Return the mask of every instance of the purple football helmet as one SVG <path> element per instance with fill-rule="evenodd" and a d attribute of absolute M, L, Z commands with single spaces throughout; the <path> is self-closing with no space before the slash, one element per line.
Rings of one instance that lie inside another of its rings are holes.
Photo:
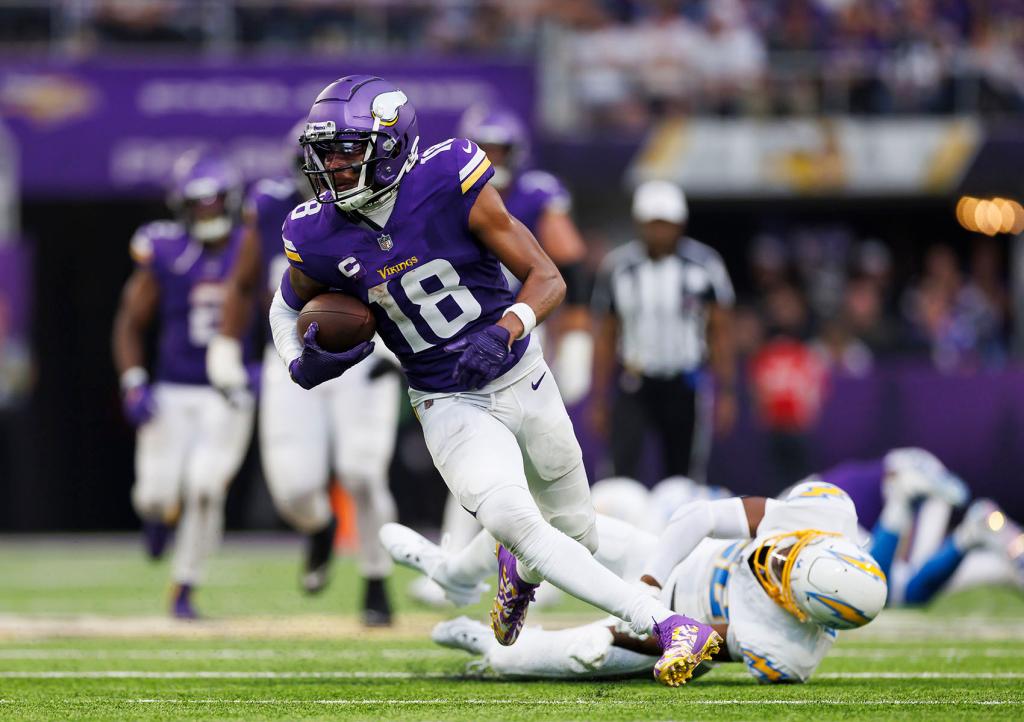
<path fill-rule="evenodd" d="M 315 195 L 322 204 L 334 203 L 343 211 L 353 211 L 380 200 L 396 189 L 404 176 L 416 164 L 419 138 L 415 109 L 402 91 L 383 79 L 367 75 L 354 75 L 341 78 L 327 86 L 316 99 L 311 109 L 300 141 L 304 149 L 305 165 L 303 171 L 311 183 Z M 338 176 L 343 173 L 355 178 L 351 187 L 338 189 Z"/>
<path fill-rule="evenodd" d="M 509 110 L 498 106 L 474 105 L 467 109 L 460 120 L 458 134 L 483 146 L 502 146 L 506 148 L 506 158 L 501 164 L 495 163 L 495 174 L 491 182 L 499 189 L 509 184 L 512 175 L 526 162 L 529 151 L 529 142 L 525 127 L 516 114 Z M 492 162 L 497 158 L 491 158 Z"/>
<path fill-rule="evenodd" d="M 172 182 L 168 200 L 169 206 L 195 239 L 205 243 L 215 242 L 224 238 L 229 234 L 241 206 L 242 186 L 241 176 L 231 162 L 219 152 L 203 149 L 195 149 L 182 155 L 175 164 L 172 171 Z"/>

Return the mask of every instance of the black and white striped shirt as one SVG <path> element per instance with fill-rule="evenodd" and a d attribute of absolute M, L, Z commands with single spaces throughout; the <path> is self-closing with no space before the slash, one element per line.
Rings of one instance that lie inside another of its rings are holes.
<path fill-rule="evenodd" d="M 706 358 L 706 328 L 708 304 L 730 307 L 736 302 L 733 287 L 721 255 L 708 246 L 688 237 L 682 237 L 674 253 L 657 260 L 650 259 L 644 242 L 636 240 L 614 250 L 605 258 L 598 275 L 593 302 L 595 313 L 615 313 L 619 321 L 619 359 L 627 369 L 647 376 L 668 377 L 697 370 Z"/>

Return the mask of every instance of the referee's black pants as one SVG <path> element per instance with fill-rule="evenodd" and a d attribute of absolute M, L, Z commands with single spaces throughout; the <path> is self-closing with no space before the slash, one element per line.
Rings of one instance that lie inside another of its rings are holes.
<path fill-rule="evenodd" d="M 646 432 L 653 431 L 660 439 L 663 458 L 663 478 L 676 475 L 689 476 L 696 428 L 697 398 L 694 378 L 682 375 L 671 378 L 641 376 L 623 372 L 618 385 L 612 411 L 611 428 L 611 450 L 615 475 L 637 478 Z"/>

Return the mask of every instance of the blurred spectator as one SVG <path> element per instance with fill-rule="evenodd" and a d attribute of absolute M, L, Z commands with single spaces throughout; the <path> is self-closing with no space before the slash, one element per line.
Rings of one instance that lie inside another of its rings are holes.
<path fill-rule="evenodd" d="M 702 102 L 715 113 L 735 116 L 744 109 L 745 102 L 762 83 L 761 77 L 766 67 L 766 52 L 763 41 L 752 26 L 740 0 L 710 0 L 704 23 L 705 32 L 697 54 L 696 67 L 701 80 Z"/>
<path fill-rule="evenodd" d="M 101 0 L 96 3 L 93 26 L 99 40 L 106 43 L 133 44 L 197 42 L 200 37 L 199 17 L 196 9 L 179 0 Z"/>
<path fill-rule="evenodd" d="M 924 274 L 920 280 L 907 291 L 904 302 L 904 312 L 917 339 L 926 345 L 937 368 L 949 372 L 1001 364 L 1007 355 L 1004 336 L 1006 300 L 998 277 L 998 255 L 992 260 L 991 250 L 976 252 L 975 277 L 970 284 L 965 283 L 956 255 L 949 246 L 939 245 L 930 249 L 925 258 Z"/>

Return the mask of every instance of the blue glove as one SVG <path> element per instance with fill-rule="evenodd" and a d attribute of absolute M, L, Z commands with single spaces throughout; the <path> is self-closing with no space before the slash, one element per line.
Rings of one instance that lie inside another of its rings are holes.
<path fill-rule="evenodd" d="M 303 336 L 304 347 L 301 355 L 289 364 L 289 373 L 293 381 L 303 388 L 308 390 L 324 382 L 337 377 L 371 354 L 375 345 L 373 341 L 363 342 L 346 351 L 337 353 L 329 352 L 320 347 L 316 341 L 318 323 L 312 322 Z"/>
<path fill-rule="evenodd" d="M 135 427 L 142 426 L 154 416 L 156 409 L 151 387 L 144 383 L 125 390 L 122 398 L 124 414 L 131 425 Z"/>
<path fill-rule="evenodd" d="M 510 351 L 509 344 L 510 332 L 502 326 L 492 325 L 482 330 L 459 339 L 445 346 L 444 351 L 461 353 L 453 372 L 453 378 L 468 389 L 479 389 L 499 376 Z"/>

